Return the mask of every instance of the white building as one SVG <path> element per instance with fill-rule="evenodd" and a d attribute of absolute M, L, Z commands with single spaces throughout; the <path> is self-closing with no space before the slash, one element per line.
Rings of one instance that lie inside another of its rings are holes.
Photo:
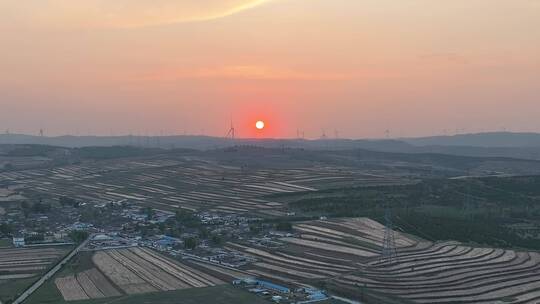
<path fill-rule="evenodd" d="M 23 237 L 13 237 L 13 245 L 16 247 L 21 247 L 25 246 L 25 238 Z"/>

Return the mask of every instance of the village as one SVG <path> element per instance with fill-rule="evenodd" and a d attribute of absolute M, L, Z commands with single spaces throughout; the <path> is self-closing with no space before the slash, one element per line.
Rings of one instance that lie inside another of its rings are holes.
<path fill-rule="evenodd" d="M 266 222 L 260 217 L 252 217 L 242 214 L 221 214 L 209 212 L 193 213 L 189 211 L 179 211 L 175 212 L 144 207 L 133 203 L 128 199 L 99 204 L 88 204 L 63 197 L 58 202 L 50 204 L 39 202 L 48 207 L 18 208 L 6 208 L 2 243 L 12 242 L 13 248 L 60 248 L 64 250 L 87 238 L 90 238 L 81 251 L 95 253 L 149 248 L 169 258 L 191 264 L 203 264 L 209 267 L 219 267 L 225 269 L 237 269 L 259 261 L 254 257 L 223 246 L 230 241 L 245 241 L 262 247 L 275 248 L 286 245 L 279 238 L 293 236 L 291 223 L 285 222 Z M 313 288 L 300 288 L 293 285 L 283 286 L 277 283 L 259 279 L 255 275 L 229 276 L 218 272 L 218 276 L 225 282 L 234 284 L 238 288 L 242 288 L 263 298 L 282 303 L 301 303 L 329 298 L 323 291 Z M 67 300 L 78 296 L 68 295 Z M 18 273 L 21 278 L 23 273 Z"/>

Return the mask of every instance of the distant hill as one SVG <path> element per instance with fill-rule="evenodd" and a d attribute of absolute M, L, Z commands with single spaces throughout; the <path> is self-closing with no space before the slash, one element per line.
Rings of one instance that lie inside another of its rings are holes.
<path fill-rule="evenodd" d="M 340 139 L 316 140 L 292 139 L 237 139 L 233 140 L 219 137 L 199 136 L 68 136 L 48 137 L 14 134 L 0 134 L 0 144 L 33 144 L 75 148 L 79 147 L 100 146 L 135 146 L 148 147 L 201 149 L 204 150 L 228 147 L 242 145 L 251 145 L 270 148 L 295 148 L 333 150 L 343 150 L 359 148 L 368 149 L 373 149 L 396 150 L 413 148 L 412 146 L 402 141 L 390 140 L 362 140 Z"/>
<path fill-rule="evenodd" d="M 306 140 L 302 139 L 237 139 L 233 140 L 218 137 L 198 136 L 163 136 L 159 137 L 141 136 L 69 136 L 47 137 L 13 134 L 0 134 L 0 144 L 34 144 L 73 148 L 90 147 L 129 146 L 146 147 L 151 148 L 212 150 L 236 146 L 248 145 L 270 148 L 290 148 L 314 150 L 352 150 L 359 149 L 384 152 L 415 153 L 433 153 L 479 157 L 507 157 L 540 160 L 540 134 L 534 133 L 486 133 L 416 138 L 406 138 L 397 140 L 385 139 L 361 139 L 357 140 L 347 139 Z"/>
<path fill-rule="evenodd" d="M 464 134 L 449 136 L 440 136 L 416 138 L 402 139 L 403 141 L 416 146 L 459 146 L 482 147 L 512 148 L 521 147 L 540 147 L 540 134 L 536 133 L 522 133 L 500 132 L 492 132 L 490 133 Z"/>

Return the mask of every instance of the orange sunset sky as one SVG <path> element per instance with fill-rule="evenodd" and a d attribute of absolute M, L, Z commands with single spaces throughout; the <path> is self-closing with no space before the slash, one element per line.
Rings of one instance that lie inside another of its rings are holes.
<path fill-rule="evenodd" d="M 42 127 L 48 135 L 71 134 L 200 134 L 225 136 L 232 115 L 239 136 L 294 137 L 298 128 L 311 138 L 318 138 L 324 129 L 332 137 L 336 129 L 343 138 L 383 137 L 387 128 L 393 136 L 417 136 L 461 132 L 497 131 L 504 128 L 514 131 L 540 131 L 540 0 L 154 0 L 0 0 L 0 129 L 20 133 L 37 134 Z M 257 132 L 254 123 L 261 118 L 268 125 L 263 133 Z"/>

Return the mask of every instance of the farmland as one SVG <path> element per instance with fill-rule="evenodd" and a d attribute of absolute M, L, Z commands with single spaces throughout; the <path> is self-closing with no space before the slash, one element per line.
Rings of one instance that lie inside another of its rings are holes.
<path fill-rule="evenodd" d="M 1 194 L 4 198 L 2 232 L 8 239 L 16 233 L 25 236 L 27 244 L 83 240 L 89 234 L 92 238 L 82 252 L 31 296 L 27 303 L 101 303 L 145 299 L 152 297 L 167 299 L 185 291 L 199 298 L 199 290 L 226 289 L 236 296 L 256 301 L 282 295 L 286 304 L 307 299 L 310 295 L 305 289 L 318 290 L 368 303 L 497 303 L 503 300 L 509 303 L 536 302 L 540 287 L 534 276 L 539 266 L 537 253 L 526 250 L 538 249 L 538 203 L 540 178 L 533 176 L 508 176 L 484 177 L 492 174 L 490 161 L 456 157 L 421 157 L 364 152 L 323 152 L 239 147 L 229 149 L 202 152 L 128 149 L 118 148 L 102 151 L 91 157 L 72 159 L 70 155 L 62 162 L 0 172 Z M 17 254 L 3 260 L 13 273 L 2 273 L 4 287 L 18 292 L 34 281 L 56 258 L 45 251 L 35 261 Z M 387 262 L 381 258 L 385 234 L 382 215 L 391 208 L 395 225 L 394 237 L 399 260 Z M 294 292 L 254 291 L 258 296 L 246 295 L 245 290 L 260 290 L 260 280 L 282 285 Z M 511 164 L 523 164 L 516 160 L 496 160 L 500 166 L 512 171 Z M 241 281 L 235 290 L 224 287 L 235 279 L 258 278 Z M 469 170 L 480 175 L 471 177 Z"/>
<path fill-rule="evenodd" d="M 402 154 L 393 154 L 364 151 L 307 151 L 292 149 L 282 150 L 251 147 L 239 147 L 232 149 L 204 151 L 144 149 L 113 147 L 109 148 L 87 148 L 83 150 L 61 150 L 53 152 L 64 156 L 46 166 L 27 169 L 0 171 L 0 185 L 17 190 L 12 194 L 20 198 L 37 199 L 69 197 L 78 201 L 98 204 L 126 200 L 145 206 L 172 211 L 181 209 L 193 211 L 207 211 L 228 214 L 254 213 L 266 216 L 283 216 L 286 208 L 281 201 L 271 197 L 295 193 L 310 193 L 322 190 L 351 187 L 398 185 L 414 183 L 427 176 L 444 177 L 457 177 L 471 173 L 478 175 L 528 173 L 540 172 L 540 163 L 508 159 L 487 159 L 437 155 L 421 156 Z"/>
<path fill-rule="evenodd" d="M 70 248 L 62 247 L 50 247 L 48 248 L 4 248 L 0 249 L 0 300 L 5 301 L 12 298 L 27 287 L 51 266 L 67 253 Z"/>
<path fill-rule="evenodd" d="M 317 286 L 347 297 L 377 302 L 400 303 L 532 303 L 540 299 L 540 282 L 537 278 L 537 273 L 540 268 L 540 255 L 536 252 L 475 246 L 453 241 L 433 242 L 394 230 L 398 259 L 390 261 L 380 257 L 384 236 L 385 226 L 369 218 L 343 218 L 299 222 L 294 225 L 292 234 L 277 237 L 271 246 L 247 240 L 232 240 L 224 244 L 223 248 L 252 258 L 251 262 L 236 269 L 197 259 L 187 259 L 180 262 L 143 247 L 101 250 L 82 253 L 82 265 L 74 268 L 68 267 L 28 301 L 33 304 L 36 298 L 45 299 L 42 303 L 103 303 L 107 298 L 122 299 L 140 299 L 158 292 L 163 298 L 174 291 L 214 288 L 224 285 L 236 278 L 256 277 L 294 288 L 301 287 Z"/>
<path fill-rule="evenodd" d="M 250 243 L 229 242 L 224 247 L 255 258 L 256 262 L 242 268 L 240 273 L 229 272 L 232 277 L 245 276 L 260 276 L 290 284 L 298 284 L 311 283 L 339 276 L 356 270 L 359 265 L 379 256 L 384 235 L 384 226 L 367 218 L 357 218 L 352 219 L 333 221 L 310 221 L 295 225 L 295 236 L 279 238 L 280 246 L 276 248 L 271 248 Z M 396 238 L 396 245 L 407 250 L 424 246 L 425 244 L 407 235 L 397 233 Z M 216 271 L 213 265 L 197 263 L 201 267 Z"/>
<path fill-rule="evenodd" d="M 220 269 L 215 265 L 196 262 L 199 267 L 233 277 L 254 276 L 280 282 L 289 286 L 319 285 L 332 290 L 340 291 L 351 290 L 350 296 L 358 298 L 395 300 L 413 303 L 536 303 L 540 298 L 540 281 L 537 277 L 537 272 L 540 268 L 540 254 L 533 252 L 501 249 L 467 245 L 457 242 L 430 242 L 395 231 L 398 260 L 389 262 L 380 258 L 379 254 L 383 238 L 383 226 L 366 218 L 304 222 L 295 226 L 295 237 L 281 237 L 282 246 L 278 248 L 270 248 L 249 243 L 227 243 L 226 247 L 256 258 L 256 262 L 247 266 L 236 272 Z"/>
<path fill-rule="evenodd" d="M 55 297 L 47 297 L 43 294 L 44 297 L 39 299 L 35 298 L 29 300 L 27 304 L 107 304 L 111 303 L 118 304 L 164 304 L 177 303 L 178 299 L 182 299 L 182 304 L 199 304 L 203 303 L 224 304 L 267 304 L 270 303 L 250 293 L 228 285 L 221 285 L 211 287 L 187 289 L 155 293 L 129 295 L 125 295 L 121 297 L 112 299 L 95 299 L 67 302 Z"/>
<path fill-rule="evenodd" d="M 170 211 L 181 210 L 198 211 L 203 210 L 228 214 L 255 213 L 265 216 L 281 216 L 285 214 L 283 204 L 265 197 L 274 194 L 285 193 L 310 192 L 325 188 L 361 182 L 366 185 L 373 184 L 401 183 L 407 181 L 398 176 L 374 174 L 368 170 L 359 170 L 352 168 L 327 166 L 323 164 L 312 164 L 300 161 L 291 161 L 289 167 L 279 169 L 262 167 L 248 167 L 244 164 L 227 164 L 212 156 L 203 157 L 166 154 L 142 158 L 125 158 L 114 160 L 102 160 L 42 169 L 0 172 L 0 184 L 5 184 L 17 189 L 17 193 L 28 198 L 45 198 L 56 199 L 67 197 L 83 202 L 89 202 L 97 204 L 115 201 L 128 200 L 137 204 Z"/>
<path fill-rule="evenodd" d="M 118 297 L 148 293 L 179 290 L 184 289 L 210 287 L 225 284 L 222 280 L 188 266 L 165 257 L 146 248 L 133 247 L 135 248 L 115 249 L 95 252 L 90 256 L 86 255 L 83 268 L 67 273 L 60 274 L 54 281 L 55 286 L 64 301 L 70 301 Z"/>
<path fill-rule="evenodd" d="M 428 179 L 415 184 L 392 186 L 347 187 L 323 190 L 313 193 L 296 193 L 273 195 L 274 199 L 287 204 L 290 209 L 306 215 L 323 215 L 329 217 L 340 217 L 361 216 L 379 220 L 383 219 L 385 206 L 391 206 L 396 224 L 403 230 L 433 241 L 442 240 L 456 240 L 464 242 L 473 242 L 494 247 L 535 249 L 540 249 L 540 240 L 538 232 L 540 211 L 540 200 L 538 194 L 540 180 L 539 176 L 522 176 L 520 177 L 492 177 L 457 179 Z M 529 225 L 531 229 L 519 230 L 521 225 Z"/>
<path fill-rule="evenodd" d="M 338 286 L 343 284 L 354 287 L 362 286 L 367 290 L 389 295 L 416 303 L 536 303 L 539 299 L 538 290 L 540 286 L 537 276 L 537 272 L 540 266 L 540 261 L 538 253 L 499 249 L 464 246 L 458 243 L 442 243 L 429 245 L 426 249 L 403 252 L 397 262 L 391 263 L 369 262 L 364 269 L 334 279 L 331 284 Z"/>

